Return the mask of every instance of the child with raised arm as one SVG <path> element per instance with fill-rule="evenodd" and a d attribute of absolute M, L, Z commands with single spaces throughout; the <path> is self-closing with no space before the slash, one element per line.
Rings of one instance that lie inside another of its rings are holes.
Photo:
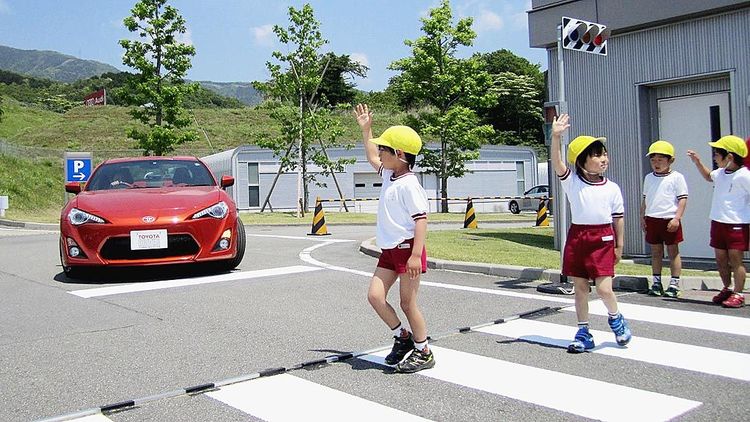
<path fill-rule="evenodd" d="M 681 219 L 687 203 L 688 189 L 684 176 L 680 173 L 672 170 L 671 166 L 675 159 L 674 147 L 668 141 L 658 140 L 650 145 L 647 156 L 651 164 L 652 172 L 645 176 L 643 187 L 643 199 L 641 203 L 641 224 L 645 234 L 645 241 L 651 245 L 651 262 L 653 278 L 652 285 L 648 293 L 654 296 L 664 296 L 674 298 L 680 296 L 679 283 L 682 265 L 679 249 L 679 243 L 683 241 Z M 662 263 L 665 244 L 670 261 L 670 272 L 671 276 L 668 289 L 664 290 L 661 280 Z"/>
<path fill-rule="evenodd" d="M 571 278 L 574 284 L 576 313 L 578 320 L 578 330 L 568 348 L 568 353 L 580 353 L 595 348 L 594 339 L 589 330 L 589 308 L 588 304 L 590 280 L 595 283 L 597 293 L 607 309 L 609 315 L 608 322 L 618 345 L 625 346 L 631 339 L 631 332 L 627 323 L 619 311 L 616 297 L 612 289 L 612 279 L 614 275 L 614 266 L 622 256 L 624 235 L 624 207 L 622 194 L 619 186 L 605 178 L 603 174 L 608 167 L 608 157 L 604 137 L 579 136 L 569 143 L 566 162 L 574 166 L 575 174 L 563 160 L 561 149 L 561 135 L 569 126 L 569 115 L 563 114 L 554 119 L 552 127 L 551 162 L 570 204 L 572 223 L 569 229 L 564 249 L 562 274 Z"/>
<path fill-rule="evenodd" d="M 748 250 L 750 239 L 750 172 L 743 164 L 743 158 L 748 155 L 747 145 L 740 137 L 728 135 L 708 144 L 713 148 L 713 159 L 719 167 L 712 171 L 702 163 L 698 153 L 688 149 L 687 154 L 705 180 L 714 184 L 710 216 L 711 221 L 710 232 L 710 246 L 714 248 L 718 270 L 724 286 L 722 290 L 712 299 L 714 303 L 730 308 L 741 308 L 745 301 L 742 293 L 745 285 L 746 270 L 742 260 L 744 252 Z M 734 275 L 734 290 L 730 288 Z"/>
<path fill-rule="evenodd" d="M 383 181 L 379 198 L 377 218 L 376 242 L 382 252 L 371 280 L 367 299 L 378 315 L 394 333 L 394 346 L 385 359 L 386 364 L 395 365 L 398 372 L 411 373 L 434 367 L 435 360 L 428 346 L 427 330 L 425 320 L 417 304 L 417 297 L 421 274 L 426 272 L 426 258 L 425 241 L 427 229 L 428 198 L 412 169 L 422 146 L 421 138 L 414 130 L 406 126 L 393 126 L 384 131 L 379 138 L 373 138 L 371 129 L 373 117 L 366 103 L 355 106 L 354 115 L 362 131 L 364 147 L 368 161 L 382 177 Z M 404 313 L 411 329 L 404 327 L 394 309 L 387 301 L 388 292 L 399 278 L 400 306 Z"/>

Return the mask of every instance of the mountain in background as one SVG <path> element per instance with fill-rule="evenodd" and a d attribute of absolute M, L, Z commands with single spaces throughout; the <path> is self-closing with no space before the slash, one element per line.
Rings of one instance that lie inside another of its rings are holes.
<path fill-rule="evenodd" d="M 23 50 L 0 45 L 0 69 L 31 76 L 69 83 L 99 75 L 108 72 L 120 72 L 120 70 L 110 65 L 92 60 L 85 60 L 53 51 Z"/>
<path fill-rule="evenodd" d="M 262 94 L 253 87 L 251 83 L 247 82 L 224 82 L 198 81 L 199 84 L 205 88 L 224 96 L 237 99 L 246 105 L 252 106 L 259 104 L 263 101 Z"/>

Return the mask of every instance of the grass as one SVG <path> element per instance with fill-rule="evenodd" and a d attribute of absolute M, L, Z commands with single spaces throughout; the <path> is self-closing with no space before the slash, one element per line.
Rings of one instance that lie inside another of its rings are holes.
<path fill-rule="evenodd" d="M 553 228 L 531 227 L 516 229 L 483 229 L 469 230 L 433 231 L 428 232 L 427 244 L 429 251 L 429 256 L 441 259 L 470 262 L 490 263 L 495 264 L 548 269 L 560 269 L 560 252 L 554 249 Z M 651 265 L 620 263 L 614 268 L 617 274 L 639 275 L 646 276 L 651 275 Z M 718 272 L 687 269 L 683 269 L 682 274 L 686 276 L 703 276 L 718 277 Z"/>
<path fill-rule="evenodd" d="M 305 225 L 307 224 L 312 225 L 313 212 L 307 212 L 303 218 L 297 218 L 295 212 L 266 212 L 262 213 L 250 212 L 241 212 L 241 218 L 245 224 L 252 225 L 285 225 L 296 224 Z M 336 212 L 324 211 L 324 215 L 326 224 L 370 224 L 374 225 L 376 222 L 376 214 L 372 213 Z M 532 225 L 536 215 L 528 214 L 523 214 L 515 215 L 508 213 L 483 213 L 477 215 L 477 220 L 480 227 L 483 222 L 514 221 L 527 221 Z M 455 222 L 457 227 L 461 227 L 465 217 L 464 213 L 433 213 L 429 215 L 429 222 Z"/>

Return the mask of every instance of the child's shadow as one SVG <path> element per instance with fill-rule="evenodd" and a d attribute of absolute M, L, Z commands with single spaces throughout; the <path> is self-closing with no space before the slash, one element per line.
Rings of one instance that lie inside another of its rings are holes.
<path fill-rule="evenodd" d="M 328 349 L 311 349 L 308 351 L 333 353 L 325 358 L 336 356 L 346 357 L 344 359 L 338 360 L 333 363 L 343 363 L 348 365 L 354 370 L 379 370 L 387 374 L 396 373 L 395 367 L 385 364 L 383 357 L 377 356 L 371 353 L 365 354 Z M 303 366 L 304 369 L 311 370 L 317 369 L 329 365 L 328 363 L 318 363 L 320 364 Z"/>
<path fill-rule="evenodd" d="M 506 340 L 498 340 L 497 343 L 501 344 L 522 343 L 535 344 L 543 347 L 564 349 L 567 350 L 570 340 L 537 335 L 526 335 L 519 338 Z M 592 352 L 606 348 L 627 349 L 627 346 L 619 346 L 616 342 L 606 341 L 596 345 L 593 349 L 587 350 L 587 352 Z"/>

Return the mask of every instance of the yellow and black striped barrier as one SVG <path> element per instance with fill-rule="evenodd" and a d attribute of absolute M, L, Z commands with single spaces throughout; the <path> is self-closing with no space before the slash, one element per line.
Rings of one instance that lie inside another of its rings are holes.
<path fill-rule="evenodd" d="M 539 208 L 537 212 L 536 222 L 535 227 L 545 227 L 549 226 L 549 219 L 547 205 L 547 201 L 543 199 L 540 202 Z"/>
<path fill-rule="evenodd" d="M 322 200 L 317 196 L 316 201 L 315 210 L 312 225 L 311 233 L 309 235 L 321 236 L 322 235 L 330 235 L 327 230 L 324 213 L 322 205 Z"/>
<path fill-rule="evenodd" d="M 471 198 L 468 198 L 467 203 L 463 228 L 467 228 L 476 229 L 479 227 L 478 226 L 472 200 Z"/>

